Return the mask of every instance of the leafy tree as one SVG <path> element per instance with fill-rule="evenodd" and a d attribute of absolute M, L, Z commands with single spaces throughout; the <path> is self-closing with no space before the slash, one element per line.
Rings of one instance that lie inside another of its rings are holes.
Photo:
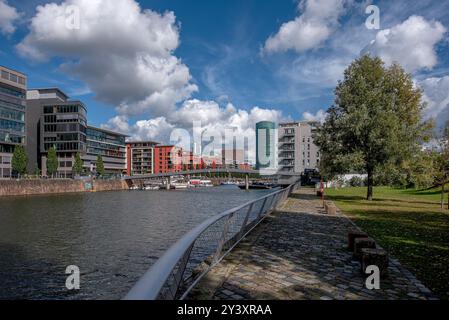
<path fill-rule="evenodd" d="M 367 183 L 367 199 L 372 201 L 373 193 L 373 179 L 375 171 L 388 164 L 393 164 L 399 166 L 419 149 L 419 142 L 427 137 L 427 133 L 431 125 L 421 121 L 421 112 L 425 105 L 421 101 L 422 94 L 420 89 L 414 87 L 411 75 L 406 73 L 399 65 L 394 64 L 387 69 L 380 58 L 365 55 L 352 63 L 345 71 L 343 81 L 339 83 L 335 91 L 335 103 L 327 112 L 326 120 L 317 130 L 315 140 L 322 153 L 321 169 L 323 175 L 327 178 L 352 171 L 363 171 L 368 174 Z"/>
<path fill-rule="evenodd" d="M 55 174 L 56 174 L 59 166 L 59 165 L 55 147 L 51 147 L 48 151 L 48 153 L 46 161 L 47 171 L 53 178 Z"/>
<path fill-rule="evenodd" d="M 103 160 L 101 155 L 99 155 L 97 156 L 96 165 L 96 171 L 99 176 L 104 176 L 105 174 L 105 172 Z"/>
<path fill-rule="evenodd" d="M 41 175 L 41 169 L 40 171 L 39 167 L 37 163 L 35 165 L 34 174 L 37 178 L 38 177 Z"/>
<path fill-rule="evenodd" d="M 73 171 L 76 175 L 80 175 L 82 173 L 83 169 L 83 162 L 81 158 L 79 151 L 75 156 L 75 161 L 73 167 Z"/>
<path fill-rule="evenodd" d="M 442 131 L 442 135 L 439 141 L 439 150 L 435 156 L 435 166 L 434 168 L 435 172 L 435 182 L 441 186 L 441 208 L 445 207 L 444 206 L 444 202 L 445 184 L 449 182 L 449 120 Z M 449 207 L 449 195 L 448 197 L 448 209 Z"/>
<path fill-rule="evenodd" d="M 28 162 L 28 158 L 23 146 L 19 145 L 15 146 L 11 164 L 12 166 L 12 170 L 18 174 L 20 176 L 25 174 Z"/>

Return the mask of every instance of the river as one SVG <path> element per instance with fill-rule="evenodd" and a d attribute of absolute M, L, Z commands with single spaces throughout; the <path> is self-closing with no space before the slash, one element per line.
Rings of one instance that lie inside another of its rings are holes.
<path fill-rule="evenodd" d="M 210 188 L 202 188 L 179 191 L 126 191 L 0 198 L 0 299 L 121 299 L 145 271 L 177 240 L 188 231 L 209 217 L 231 208 L 267 194 L 270 190 L 243 191 L 232 185 Z M 80 290 L 67 290 L 65 286 L 66 277 L 65 270 L 68 265 L 75 265 L 79 267 L 81 274 Z"/>

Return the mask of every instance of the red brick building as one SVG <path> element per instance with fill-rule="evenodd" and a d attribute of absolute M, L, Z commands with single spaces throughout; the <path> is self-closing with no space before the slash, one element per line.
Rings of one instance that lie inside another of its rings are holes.
<path fill-rule="evenodd" d="M 154 172 L 155 174 L 159 173 L 176 172 L 182 171 L 182 155 L 183 157 L 182 149 L 171 145 L 165 146 L 158 146 L 160 145 L 154 147 Z"/>

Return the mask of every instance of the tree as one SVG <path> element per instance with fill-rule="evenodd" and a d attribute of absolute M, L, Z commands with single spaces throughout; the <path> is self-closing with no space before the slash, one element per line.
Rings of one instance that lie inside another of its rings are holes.
<path fill-rule="evenodd" d="M 99 176 L 104 176 L 105 172 L 103 160 L 101 155 L 99 155 L 97 156 L 96 165 L 96 171 Z"/>
<path fill-rule="evenodd" d="M 326 120 L 317 130 L 315 140 L 322 153 L 321 169 L 324 176 L 330 177 L 351 171 L 363 171 L 368 175 L 367 182 L 367 199 L 372 201 L 373 193 L 373 178 L 375 171 L 387 164 L 393 164 L 399 166 L 413 155 L 419 148 L 419 142 L 426 139 L 431 124 L 421 121 L 421 112 L 426 105 L 420 101 L 422 94 L 420 89 L 414 87 L 412 77 L 396 64 L 386 68 L 380 58 L 365 55 L 352 63 L 345 71 L 343 81 L 339 83 L 335 91 L 335 104 L 327 110 Z"/>
<path fill-rule="evenodd" d="M 57 173 L 58 167 L 59 165 L 55 147 L 51 147 L 48 151 L 47 159 L 46 161 L 47 171 L 53 178 L 56 173 Z"/>
<path fill-rule="evenodd" d="M 83 162 L 80 156 L 80 154 L 78 151 L 75 156 L 75 159 L 74 164 L 72 169 L 73 171 L 76 175 L 80 175 L 82 173 L 83 169 Z"/>
<path fill-rule="evenodd" d="M 13 172 L 15 172 L 20 176 L 25 174 L 28 162 L 28 158 L 23 146 L 19 145 L 15 146 L 14 151 L 12 158 L 12 162 L 11 163 Z"/>
<path fill-rule="evenodd" d="M 449 121 L 448 121 L 442 131 L 441 139 L 438 139 L 439 149 L 435 155 L 435 182 L 441 186 L 441 208 L 445 207 L 444 206 L 444 202 L 445 184 L 449 182 Z M 448 210 L 449 208 L 449 194 L 448 196 Z"/>

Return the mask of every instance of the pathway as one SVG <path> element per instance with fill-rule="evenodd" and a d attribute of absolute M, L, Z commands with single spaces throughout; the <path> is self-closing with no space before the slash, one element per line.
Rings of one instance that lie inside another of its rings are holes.
<path fill-rule="evenodd" d="M 323 214 L 320 201 L 313 193 L 313 189 L 302 188 L 293 194 L 275 214 L 269 217 L 235 248 L 230 255 L 208 273 L 190 295 L 190 299 L 317 299 L 325 300 L 336 299 L 433 299 L 432 293 L 396 260 L 390 258 L 389 277 L 381 280 L 381 290 L 369 290 L 364 287 L 365 281 L 360 271 L 360 263 L 352 259 L 352 253 L 347 250 L 347 232 L 354 228 L 354 223 L 341 213 L 332 216 Z"/>

